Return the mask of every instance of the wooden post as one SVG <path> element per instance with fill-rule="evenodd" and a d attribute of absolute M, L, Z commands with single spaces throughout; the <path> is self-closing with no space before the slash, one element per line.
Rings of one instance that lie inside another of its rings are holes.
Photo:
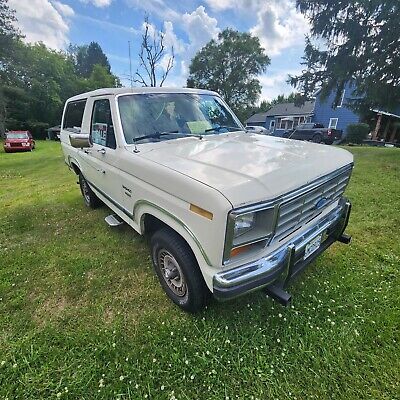
<path fill-rule="evenodd" d="M 389 128 L 391 121 L 390 117 L 387 117 L 387 121 L 385 126 L 382 138 L 386 141 L 390 140 L 389 139 L 388 136 L 390 135 L 388 134 Z"/>
<path fill-rule="evenodd" d="M 393 124 L 393 128 L 390 139 L 389 141 L 393 143 L 395 140 L 397 129 L 397 128 L 396 124 Z"/>
<path fill-rule="evenodd" d="M 382 118 L 382 114 L 380 113 L 378 113 L 378 117 L 375 129 L 372 136 L 372 140 L 376 140 L 377 138 L 378 133 L 380 128 Z"/>

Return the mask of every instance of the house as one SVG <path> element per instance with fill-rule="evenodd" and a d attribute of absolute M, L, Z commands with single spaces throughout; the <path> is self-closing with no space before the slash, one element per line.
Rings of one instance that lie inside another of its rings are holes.
<path fill-rule="evenodd" d="M 271 109 L 266 112 L 253 115 L 246 121 L 246 125 L 253 125 L 262 126 L 270 130 L 274 135 L 278 136 L 286 130 L 293 128 L 302 123 L 312 121 L 315 101 L 306 101 L 302 106 L 298 106 L 293 103 L 282 103 L 274 105 Z"/>
<path fill-rule="evenodd" d="M 286 130 L 294 128 L 300 124 L 306 122 L 312 122 L 319 123 L 326 127 L 342 130 L 345 134 L 347 125 L 360 122 L 359 116 L 352 111 L 349 106 L 351 100 L 354 99 L 351 86 L 346 86 L 341 95 L 338 106 L 334 109 L 333 105 L 335 97 L 334 93 L 323 100 L 320 94 L 320 90 L 315 93 L 315 100 L 307 101 L 302 105 L 297 107 L 294 103 L 283 103 L 274 105 L 271 109 L 266 112 L 253 115 L 246 121 L 246 125 L 256 125 L 263 126 L 270 130 L 275 136 L 279 136 Z"/>

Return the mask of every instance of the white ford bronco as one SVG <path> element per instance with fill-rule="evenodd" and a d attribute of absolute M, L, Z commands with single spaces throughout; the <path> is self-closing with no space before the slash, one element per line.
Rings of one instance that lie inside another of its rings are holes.
<path fill-rule="evenodd" d="M 64 108 L 61 129 L 61 141 L 67 165 L 78 175 L 81 191 L 86 205 L 93 208 L 104 202 L 114 213 L 105 219 L 111 225 L 126 223 L 139 233 L 149 235 L 153 265 L 161 285 L 171 300 L 187 311 L 194 312 L 203 308 L 210 294 L 221 301 L 261 288 L 284 305 L 289 302 L 290 296 L 285 290 L 289 282 L 306 266 L 335 241 L 347 243 L 351 240 L 344 232 L 348 222 L 351 204 L 343 195 L 353 169 L 353 156 L 343 149 L 324 145 L 256 134 L 248 132 L 217 93 L 205 90 L 153 88 L 98 89 L 70 98 Z"/>

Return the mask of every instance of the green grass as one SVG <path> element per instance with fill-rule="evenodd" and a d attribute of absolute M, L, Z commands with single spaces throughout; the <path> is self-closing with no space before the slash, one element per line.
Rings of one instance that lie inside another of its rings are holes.
<path fill-rule="evenodd" d="M 64 164 L 59 142 L 38 142 L 36 152 L 0 155 L 0 399 L 34 399 L 51 398 L 72 399 L 226 399 L 392 399 L 400 397 L 400 278 L 400 149 L 350 148 L 355 156 L 355 169 L 347 194 L 354 204 L 348 232 L 354 236 L 351 246 L 335 244 L 303 273 L 290 289 L 294 296 L 293 306 L 285 309 L 261 293 L 255 293 L 227 303 L 212 302 L 202 314 L 195 316 L 185 314 L 170 303 L 162 291 L 152 270 L 146 242 L 129 228 L 111 229 L 103 221 L 108 212 L 105 207 L 92 212 L 83 205 L 75 177 Z"/>

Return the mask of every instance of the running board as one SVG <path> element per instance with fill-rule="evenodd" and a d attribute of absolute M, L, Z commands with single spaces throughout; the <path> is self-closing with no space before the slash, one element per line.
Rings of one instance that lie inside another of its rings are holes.
<path fill-rule="evenodd" d="M 112 214 L 105 217 L 105 221 L 110 227 L 114 227 L 122 225 L 124 223 L 123 221 L 119 219 L 119 217 L 114 214 Z"/>

